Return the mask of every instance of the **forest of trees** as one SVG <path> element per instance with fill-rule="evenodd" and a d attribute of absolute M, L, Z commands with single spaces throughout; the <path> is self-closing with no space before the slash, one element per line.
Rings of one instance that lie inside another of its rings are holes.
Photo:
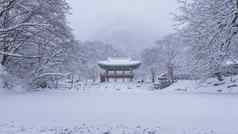
<path fill-rule="evenodd" d="M 66 19 L 70 12 L 70 8 L 68 4 L 65 0 L 0 0 L 0 63 L 2 72 L 7 72 L 7 77 L 5 73 L 0 74 L 5 80 L 5 86 L 9 87 L 15 82 L 20 81 L 26 83 L 32 87 L 43 87 L 52 81 L 54 81 L 68 74 L 77 74 L 89 79 L 94 79 L 97 67 L 96 64 L 98 60 L 104 60 L 108 57 L 115 56 L 124 56 L 125 54 L 105 43 L 98 41 L 91 41 L 81 42 L 76 40 L 68 24 Z M 189 1 L 183 0 L 179 0 L 180 5 L 179 12 L 173 15 L 176 22 L 176 32 L 157 40 L 154 47 L 146 49 L 141 53 L 141 60 L 145 66 L 143 71 L 147 71 L 153 75 L 164 72 L 168 73 L 170 80 L 174 80 L 177 75 L 185 75 L 189 78 L 208 78 L 222 71 L 224 63 L 229 60 L 236 62 L 238 58 L 238 40 L 237 36 L 238 28 L 238 0 L 193 0 Z"/>
<path fill-rule="evenodd" d="M 53 75 L 61 75 L 67 68 L 65 63 L 70 55 L 70 50 L 77 46 L 79 44 L 75 41 L 71 32 L 71 28 L 67 25 L 66 18 L 70 8 L 65 0 L 0 0 L 0 42 L 1 66 L 5 67 L 6 71 L 20 79 L 25 81 L 30 84 L 37 85 L 42 83 L 42 79 L 47 79 Z"/>
<path fill-rule="evenodd" d="M 70 13 L 70 8 L 68 4 L 65 0 L 0 0 L 0 61 L 2 70 L 8 73 L 9 76 L 5 76 L 5 86 L 9 87 L 15 82 L 19 80 L 35 87 L 44 87 L 51 81 L 53 81 L 69 73 L 80 73 L 83 69 L 88 68 L 89 63 L 95 63 L 97 61 L 89 60 L 93 55 L 95 58 L 104 58 L 116 53 L 112 47 L 108 45 L 103 46 L 101 42 L 88 42 L 82 43 L 74 39 L 71 28 L 68 26 L 66 18 Z M 104 52 L 97 52 L 101 50 Z M 84 63 L 89 61 L 88 64 Z"/>
<path fill-rule="evenodd" d="M 179 0 L 180 5 L 179 12 L 173 15 L 176 21 L 176 32 L 161 39 L 157 41 L 157 45 L 153 48 L 145 50 L 142 54 L 142 59 L 145 64 L 151 65 L 149 69 L 153 69 L 160 73 L 164 71 L 169 73 L 180 74 L 189 74 L 189 78 L 206 78 L 214 76 L 214 74 L 218 74 L 223 71 L 225 63 L 228 61 L 237 62 L 238 54 L 237 47 L 238 17 L 238 0 L 193 0 L 189 1 L 185 0 Z"/>

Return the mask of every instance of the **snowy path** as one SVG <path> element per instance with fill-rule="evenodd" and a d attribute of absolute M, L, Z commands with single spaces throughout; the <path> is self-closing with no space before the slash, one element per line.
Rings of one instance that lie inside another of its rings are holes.
<path fill-rule="evenodd" d="M 58 92 L 44 93 L 22 94 L 14 95 L 10 94 L 6 95 L 0 95 L 0 123 L 7 123 L 13 121 L 17 124 L 28 126 L 54 126 L 58 125 L 63 126 L 72 126 L 84 123 L 94 125 L 101 124 L 121 124 L 131 126 L 135 126 L 139 125 L 146 126 L 159 126 L 167 133 L 181 133 L 190 129 L 213 130 L 222 133 L 238 133 L 238 95 L 186 94 L 179 94 L 147 92 L 131 92 L 90 92 L 86 93 L 72 92 Z"/>

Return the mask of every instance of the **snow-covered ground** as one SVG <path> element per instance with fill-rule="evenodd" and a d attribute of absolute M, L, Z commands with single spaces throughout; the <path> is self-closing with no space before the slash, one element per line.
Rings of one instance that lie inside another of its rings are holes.
<path fill-rule="evenodd" d="M 203 86 L 203 91 L 198 93 L 198 88 L 195 88 L 198 84 L 193 81 L 180 81 L 174 85 L 161 91 L 151 91 L 151 85 L 147 84 L 140 86 L 132 83 L 122 84 L 100 84 L 92 86 L 84 91 L 78 91 L 74 90 L 70 91 L 52 91 L 24 93 L 19 94 L 13 93 L 0 93 L 0 134 L 111 134 L 147 134 L 215 134 L 238 134 L 238 95 L 234 93 L 233 94 L 223 91 L 217 91 L 216 88 L 226 87 L 229 83 L 218 86 L 213 86 L 212 90 L 204 90 L 213 82 L 208 82 L 207 86 Z M 238 90 L 237 88 L 233 88 L 233 91 Z M 177 90 L 186 88 L 188 90 Z"/>
<path fill-rule="evenodd" d="M 238 76 L 235 76 L 231 77 L 226 77 L 225 76 L 224 81 L 219 81 L 216 79 L 212 78 L 205 81 L 199 81 L 185 80 L 179 81 L 171 86 L 164 90 L 166 92 L 181 92 L 192 93 L 196 93 L 215 94 L 219 93 L 224 94 L 238 94 Z"/>

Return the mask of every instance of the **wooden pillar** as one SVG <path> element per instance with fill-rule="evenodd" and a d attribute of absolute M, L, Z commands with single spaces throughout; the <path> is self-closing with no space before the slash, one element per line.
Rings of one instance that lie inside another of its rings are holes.
<path fill-rule="evenodd" d="M 109 82 L 109 72 L 110 71 L 106 70 L 106 81 Z"/>
<path fill-rule="evenodd" d="M 122 71 L 123 79 L 122 77 L 124 83 L 125 81 L 125 71 Z"/>
<path fill-rule="evenodd" d="M 102 83 L 106 81 L 106 79 L 105 74 L 100 74 L 100 82 Z"/>
<path fill-rule="evenodd" d="M 130 70 L 130 78 L 131 76 L 130 81 L 132 82 L 134 77 L 133 70 Z"/>
<path fill-rule="evenodd" d="M 117 82 L 117 71 L 115 69 L 114 74 L 114 81 Z"/>

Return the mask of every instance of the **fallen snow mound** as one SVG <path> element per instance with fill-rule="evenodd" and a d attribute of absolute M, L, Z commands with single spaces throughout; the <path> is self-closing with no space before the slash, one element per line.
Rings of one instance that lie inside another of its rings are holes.
<path fill-rule="evenodd" d="M 5 67 L 1 65 L 0 66 L 0 93 L 11 92 L 25 92 L 27 87 L 24 83 L 24 82 L 19 79 L 16 77 L 12 75 L 7 72 Z"/>
<path fill-rule="evenodd" d="M 10 124 L 0 124 L 0 134 L 174 134 L 175 133 L 170 133 L 166 130 L 164 130 L 159 127 L 142 127 L 138 125 L 138 126 L 134 127 L 130 127 L 120 124 L 122 125 L 110 125 L 112 126 L 107 125 L 97 126 L 97 127 L 84 124 L 78 126 L 70 127 L 65 127 L 67 126 L 61 127 L 60 126 L 54 127 L 30 127 L 18 126 L 13 123 L 8 123 Z M 185 131 L 191 134 L 196 134 L 200 133 L 209 134 L 215 134 L 215 131 L 211 130 L 206 130 L 192 129 L 187 131 Z"/>
<path fill-rule="evenodd" d="M 234 94 L 238 93 L 238 76 L 234 76 L 230 77 L 225 77 L 223 81 L 218 81 L 217 79 L 213 78 L 208 79 L 205 81 L 187 80 L 182 80 L 177 82 L 171 86 L 163 90 L 166 90 L 164 91 L 177 92 L 181 92 L 198 93 L 219 93 Z"/>

